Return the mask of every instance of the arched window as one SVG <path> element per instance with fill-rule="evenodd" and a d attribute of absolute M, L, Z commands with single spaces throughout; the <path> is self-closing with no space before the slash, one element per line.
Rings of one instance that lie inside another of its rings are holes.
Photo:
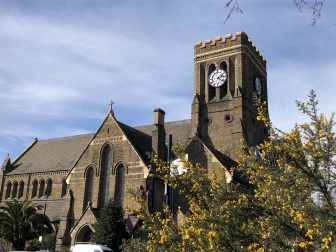
<path fill-rule="evenodd" d="M 91 225 L 86 224 L 82 227 L 81 227 L 75 237 L 75 243 L 90 243 L 91 241 L 92 234 L 93 234 L 92 230 Z M 96 251 L 100 251 L 98 250 L 93 250 Z"/>
<path fill-rule="evenodd" d="M 255 86 L 256 75 L 254 72 L 252 75 L 252 92 L 256 93 L 256 84 Z"/>
<path fill-rule="evenodd" d="M 65 178 L 64 180 L 63 178 L 62 182 L 61 197 L 64 197 L 66 195 L 67 185 Z"/>
<path fill-rule="evenodd" d="M 39 198 L 40 197 L 44 196 L 44 192 L 45 192 L 44 188 L 45 186 L 45 182 L 43 178 L 40 182 L 39 194 Z"/>
<path fill-rule="evenodd" d="M 16 181 L 13 183 L 12 198 L 16 198 L 17 196 L 18 188 L 18 184 Z"/>
<path fill-rule="evenodd" d="M 24 183 L 22 180 L 19 185 L 19 190 L 18 197 L 19 199 L 23 197 L 24 187 Z"/>
<path fill-rule="evenodd" d="M 228 83 L 228 79 L 227 79 L 223 85 L 220 88 L 220 98 L 222 98 L 226 96 L 227 95 Z M 225 61 L 224 61 L 220 63 L 220 69 L 224 70 L 226 73 L 227 78 L 228 78 L 228 71 L 227 65 Z"/>
<path fill-rule="evenodd" d="M 208 97 L 209 101 L 213 99 L 216 95 L 216 88 L 211 86 L 212 85 L 208 85 Z M 210 64 L 212 65 L 209 65 L 208 70 L 208 80 L 209 82 L 209 78 L 211 74 L 215 69 L 216 71 L 216 66 L 214 64 Z"/>
<path fill-rule="evenodd" d="M 6 199 L 10 198 L 11 194 L 11 186 L 12 186 L 11 182 L 9 182 L 7 183 L 6 194 L 6 198 L 5 196 Z"/>
<path fill-rule="evenodd" d="M 35 198 L 37 196 L 38 182 L 37 180 L 34 180 L 32 184 L 32 198 Z"/>
<path fill-rule="evenodd" d="M 125 168 L 121 163 L 116 169 L 116 175 L 115 188 L 115 192 L 114 199 L 119 202 L 122 207 L 123 204 L 124 194 L 125 178 L 125 174 L 126 172 Z"/>
<path fill-rule="evenodd" d="M 83 212 L 86 208 L 89 201 L 90 203 L 92 200 L 93 187 L 94 171 L 92 167 L 89 167 L 86 172 L 85 189 L 84 195 L 83 208 Z"/>
<path fill-rule="evenodd" d="M 108 196 L 109 191 L 110 171 L 112 163 L 112 150 L 111 148 L 108 144 L 103 150 L 101 158 L 100 181 L 100 183 L 99 188 L 100 186 L 99 195 L 99 200 L 98 207 L 103 208 L 107 202 L 109 198 L 109 194 Z"/>
<path fill-rule="evenodd" d="M 50 195 L 51 197 L 52 187 L 52 181 L 53 180 L 49 179 L 47 181 L 47 187 L 46 188 L 45 195 L 49 197 Z"/>

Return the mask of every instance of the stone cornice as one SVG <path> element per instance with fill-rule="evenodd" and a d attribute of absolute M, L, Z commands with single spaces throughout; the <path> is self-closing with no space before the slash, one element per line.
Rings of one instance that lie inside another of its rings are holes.
<path fill-rule="evenodd" d="M 8 178 L 6 179 L 10 178 L 23 177 L 27 176 L 28 177 L 33 175 L 34 176 L 39 176 L 52 175 L 67 174 L 69 170 L 62 170 L 64 171 L 59 171 L 43 172 L 30 173 L 16 174 L 10 174 L 8 175 L 4 174 L 4 177 Z"/>
<path fill-rule="evenodd" d="M 220 49 L 209 52 L 197 54 L 194 57 L 194 64 L 209 61 L 207 60 L 212 59 L 210 60 L 222 58 L 224 56 L 230 56 L 235 55 L 239 53 L 243 53 L 249 57 L 255 64 L 260 71 L 266 76 L 267 75 L 266 70 L 266 69 L 255 56 L 248 46 L 244 45 L 238 45 L 227 48 Z"/>

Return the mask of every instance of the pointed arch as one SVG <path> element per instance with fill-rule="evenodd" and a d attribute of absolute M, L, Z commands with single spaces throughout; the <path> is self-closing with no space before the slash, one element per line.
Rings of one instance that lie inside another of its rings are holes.
<path fill-rule="evenodd" d="M 92 202 L 93 187 L 94 181 L 94 170 L 92 166 L 91 166 L 86 169 L 85 178 L 85 185 L 84 196 L 83 207 L 83 211 L 85 210 L 89 202 Z"/>
<path fill-rule="evenodd" d="M 45 183 L 44 179 L 41 179 L 40 181 L 39 192 L 39 196 L 38 194 L 39 198 L 43 196 L 44 196 L 45 190 Z"/>
<path fill-rule="evenodd" d="M 91 238 L 93 231 L 93 229 L 91 225 L 89 224 L 85 224 L 80 228 L 76 234 L 75 239 L 75 244 L 78 243 L 89 243 L 91 242 Z"/>
<path fill-rule="evenodd" d="M 24 181 L 21 181 L 19 185 L 18 199 L 22 198 L 23 197 L 24 187 Z"/>
<path fill-rule="evenodd" d="M 61 197 L 64 197 L 66 195 L 67 185 L 66 180 L 64 177 L 61 183 L 62 184 L 61 191 Z"/>
<path fill-rule="evenodd" d="M 227 79 L 224 84 L 220 87 L 220 98 L 222 98 L 226 96 L 228 91 L 228 75 L 229 77 L 228 70 L 228 62 L 224 60 L 220 63 L 219 68 L 225 71 L 226 73 Z"/>
<path fill-rule="evenodd" d="M 37 195 L 38 185 L 38 181 L 35 179 L 32 184 L 32 196 L 30 197 L 35 198 Z"/>
<path fill-rule="evenodd" d="M 125 186 L 125 182 L 126 168 L 124 164 L 123 163 L 119 163 L 116 167 L 115 172 L 115 189 L 114 200 L 118 202 L 119 202 L 120 205 L 123 206 L 124 194 Z"/>
<path fill-rule="evenodd" d="M 16 181 L 14 181 L 13 185 L 12 194 L 12 198 L 16 198 L 17 197 L 18 187 L 18 182 Z"/>
<path fill-rule="evenodd" d="M 51 197 L 52 191 L 52 179 L 50 178 L 48 178 L 46 185 L 47 185 L 46 188 L 45 195 L 49 197 L 50 195 Z"/>
<path fill-rule="evenodd" d="M 7 184 L 6 191 L 6 195 L 5 199 L 6 199 L 10 198 L 11 194 L 12 183 L 9 181 Z"/>
<path fill-rule="evenodd" d="M 122 165 L 125 169 L 125 174 L 128 174 L 128 167 L 126 162 L 122 161 L 118 161 L 114 167 L 112 173 L 114 175 L 116 175 L 117 169 L 119 167 Z"/>
<path fill-rule="evenodd" d="M 111 169 L 113 161 L 113 154 L 112 145 L 110 144 L 105 144 L 102 148 L 101 156 L 100 161 L 100 170 L 99 189 L 98 206 L 99 208 L 103 208 L 107 202 L 109 198 L 109 188 Z"/>
<path fill-rule="evenodd" d="M 251 72 L 251 79 L 252 77 L 251 83 L 252 89 L 253 90 L 249 91 L 253 93 L 250 95 L 256 94 L 256 90 L 255 81 L 257 77 L 256 71 L 253 67 L 253 70 Z"/>
<path fill-rule="evenodd" d="M 214 97 L 215 99 L 216 93 L 216 88 L 209 85 L 207 85 L 208 91 L 208 100 L 211 101 Z M 208 74 L 207 79 L 209 82 L 209 77 L 214 70 L 216 70 L 216 65 L 213 63 L 211 63 L 208 67 Z"/>

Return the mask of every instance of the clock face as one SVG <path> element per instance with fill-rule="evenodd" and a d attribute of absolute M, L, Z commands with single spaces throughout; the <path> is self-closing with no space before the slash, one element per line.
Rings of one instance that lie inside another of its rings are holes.
<path fill-rule="evenodd" d="M 219 87 L 223 85 L 226 81 L 227 80 L 227 76 L 225 71 L 221 69 L 217 69 L 219 70 L 215 70 L 210 74 L 209 79 L 209 85 L 213 87 Z"/>
<path fill-rule="evenodd" d="M 261 82 L 259 78 L 257 77 L 255 80 L 255 88 L 258 95 L 260 96 L 262 91 L 261 84 Z"/>

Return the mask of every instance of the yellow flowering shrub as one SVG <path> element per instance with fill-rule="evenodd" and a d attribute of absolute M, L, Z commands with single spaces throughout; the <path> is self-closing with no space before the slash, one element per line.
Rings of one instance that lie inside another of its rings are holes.
<path fill-rule="evenodd" d="M 149 213 L 146 207 L 146 202 L 139 197 L 141 206 L 138 211 L 142 213 L 143 219 L 143 229 L 147 236 L 147 251 L 275 251 L 329 251 L 336 246 L 336 213 L 334 195 L 336 188 L 336 142 L 333 115 L 328 119 L 325 115 L 317 113 L 317 102 L 315 93 L 311 92 L 307 103 L 297 102 L 298 107 L 309 119 L 308 123 L 298 124 L 290 132 L 284 132 L 273 128 L 264 107 L 260 107 L 257 119 L 263 122 L 268 129 L 268 139 L 255 147 L 260 151 L 257 155 L 246 144 L 242 144 L 242 148 L 239 152 L 239 163 L 234 167 L 223 167 L 214 171 L 209 171 L 197 164 L 193 164 L 186 159 L 182 148 L 178 145 L 174 147 L 174 152 L 182 161 L 185 168 L 182 174 L 172 172 L 174 176 L 169 177 L 165 163 L 157 159 L 157 172 L 160 177 L 184 195 L 189 207 L 185 217 L 181 223 L 176 223 L 176 219 L 171 214 L 168 207 L 161 213 Z M 226 175 L 229 169 L 234 178 L 233 182 L 227 183 Z"/>

